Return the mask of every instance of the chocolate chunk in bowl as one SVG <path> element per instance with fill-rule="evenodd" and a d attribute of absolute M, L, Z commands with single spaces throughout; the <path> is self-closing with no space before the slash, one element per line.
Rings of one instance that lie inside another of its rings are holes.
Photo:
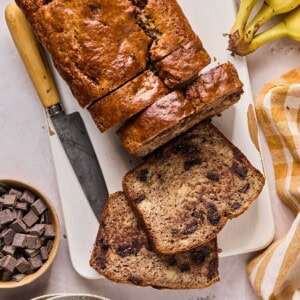
<path fill-rule="evenodd" d="M 44 195 L 36 188 L 26 183 L 14 180 L 4 179 L 0 179 L 0 185 L 1 189 L 0 198 L 0 204 L 2 208 L 0 212 L 0 288 L 12 288 L 22 286 L 30 283 L 41 276 L 49 267 L 52 263 L 56 255 L 58 248 L 60 236 L 60 230 L 58 218 L 56 213 L 48 198 Z"/>

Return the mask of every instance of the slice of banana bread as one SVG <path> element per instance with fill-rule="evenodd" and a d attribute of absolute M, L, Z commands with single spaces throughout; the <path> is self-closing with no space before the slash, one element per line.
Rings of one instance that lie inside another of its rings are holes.
<path fill-rule="evenodd" d="M 123 125 L 117 132 L 123 145 L 130 154 L 140 157 L 145 156 L 172 139 L 206 118 L 211 117 L 220 113 L 238 101 L 243 91 L 243 85 L 240 80 L 234 66 L 230 63 L 225 63 L 199 76 L 199 78 L 188 85 L 183 97 L 182 92 L 174 92 L 166 96 L 161 98 L 139 114 L 135 116 Z"/>
<path fill-rule="evenodd" d="M 110 280 L 122 283 L 144 286 L 152 286 L 156 288 L 181 289 L 200 288 L 206 287 L 219 280 L 218 273 L 218 261 L 217 244 L 216 239 L 192 251 L 173 255 L 164 255 L 155 253 L 143 230 L 131 208 L 125 198 L 123 193 L 118 192 L 111 195 L 110 196 L 103 212 L 101 223 L 92 254 L 90 263 L 93 268 Z"/>
<path fill-rule="evenodd" d="M 233 218 L 243 213 L 258 196 L 264 185 L 264 178 L 258 170 L 254 168 L 243 154 L 232 144 L 209 122 L 202 122 L 197 125 L 187 132 L 156 151 L 151 155 L 138 167 L 126 174 L 123 180 L 123 187 L 125 195 L 134 207 L 141 218 L 156 250 L 161 253 L 170 254 L 190 250 L 213 239 L 224 226 L 229 218 Z"/>
<path fill-rule="evenodd" d="M 167 94 L 168 90 L 161 81 L 158 76 L 154 75 L 152 71 L 147 70 L 112 93 L 101 99 L 91 106 L 88 109 L 101 132 L 103 132 L 124 121 L 146 108 L 159 98 Z"/>

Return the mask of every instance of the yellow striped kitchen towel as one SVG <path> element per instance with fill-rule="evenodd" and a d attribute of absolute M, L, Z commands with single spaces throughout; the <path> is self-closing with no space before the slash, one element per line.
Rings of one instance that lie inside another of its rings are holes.
<path fill-rule="evenodd" d="M 299 213 L 291 228 L 285 237 L 275 242 L 264 252 L 254 259 L 248 264 L 247 271 L 250 281 L 259 298 L 265 300 L 291 300 L 296 292 L 296 291 L 300 289 L 300 215 Z"/>
<path fill-rule="evenodd" d="M 255 103 L 256 114 L 263 131 L 271 153 L 274 167 L 277 191 L 281 199 L 291 208 L 297 213 L 300 211 L 300 68 L 291 71 L 283 75 L 265 86 L 260 93 Z"/>

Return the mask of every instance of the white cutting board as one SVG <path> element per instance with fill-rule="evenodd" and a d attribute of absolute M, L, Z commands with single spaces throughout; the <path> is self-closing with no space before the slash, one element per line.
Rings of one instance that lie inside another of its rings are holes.
<path fill-rule="evenodd" d="M 247 113 L 248 107 L 252 102 L 252 96 L 247 67 L 245 59 L 232 57 L 227 50 L 227 38 L 222 35 L 229 31 L 236 14 L 235 2 L 231 0 L 226 1 L 222 0 L 178 0 L 193 28 L 200 37 L 211 57 L 216 57 L 217 61 L 210 65 L 207 69 L 211 68 L 219 62 L 231 61 L 236 67 L 243 83 L 245 92 L 238 104 L 223 113 L 222 118 L 214 117 L 214 122 L 221 131 L 236 145 L 243 151 L 255 167 L 262 170 L 261 158 L 250 138 L 247 123 Z M 64 151 L 56 134 L 51 134 L 50 139 L 53 153 L 68 239 L 71 259 L 74 268 L 81 276 L 91 279 L 102 278 L 89 265 L 90 254 L 98 229 L 98 223 L 90 208 Z M 274 225 L 267 183 L 260 196 L 247 212 L 235 219 L 230 221 L 218 236 L 219 246 L 222 250 L 221 257 L 240 254 L 262 249 L 270 243 L 274 235 Z M 124 174 L 133 167 L 138 162 L 123 150 L 114 129 L 102 135 L 93 122 L 88 112 L 80 108 L 67 86 L 55 71 L 56 81 L 67 113 L 79 111 L 84 120 L 101 166 L 110 193 L 121 190 L 121 181 Z M 54 128 L 50 122 L 50 128 L 54 133 Z"/>

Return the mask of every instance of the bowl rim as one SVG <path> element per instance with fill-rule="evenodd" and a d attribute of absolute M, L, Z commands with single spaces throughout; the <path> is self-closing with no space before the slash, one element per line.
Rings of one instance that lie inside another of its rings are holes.
<path fill-rule="evenodd" d="M 51 214 L 55 231 L 55 236 L 52 248 L 50 252 L 47 260 L 38 270 L 31 274 L 26 275 L 20 282 L 14 281 L 0 281 L 0 289 L 15 288 L 27 285 L 31 283 L 38 278 L 44 274 L 52 264 L 57 254 L 59 246 L 60 240 L 60 234 L 61 234 L 59 218 L 55 209 L 48 197 L 38 188 L 34 185 L 25 181 L 16 179 L 0 178 L 0 183 L 6 184 L 13 188 L 18 188 L 27 189 L 32 192 L 44 201 L 48 208 Z"/>

